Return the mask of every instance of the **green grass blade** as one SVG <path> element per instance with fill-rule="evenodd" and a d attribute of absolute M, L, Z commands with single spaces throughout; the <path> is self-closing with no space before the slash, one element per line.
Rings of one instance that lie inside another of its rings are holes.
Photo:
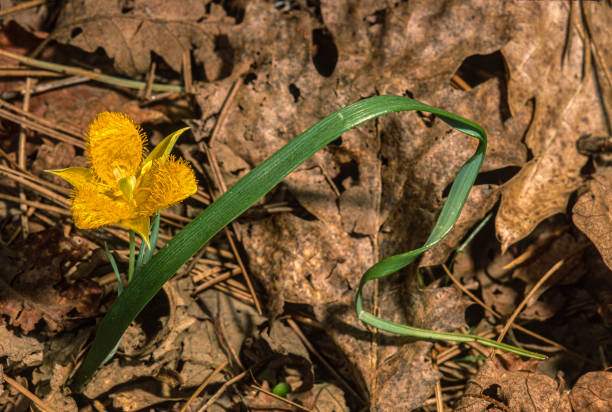
<path fill-rule="evenodd" d="M 118 267 L 118 266 L 114 257 L 111 253 L 106 242 L 105 243 L 105 251 L 110 263 L 117 278 L 118 286 L 118 296 L 119 294 L 120 296 L 123 291 L 123 285 L 120 273 Z"/>
<path fill-rule="evenodd" d="M 434 228 L 432 235 L 434 240 L 448 232 L 456 220 L 469 190 L 465 185 L 472 184 L 480 166 L 486 143 L 484 130 L 476 124 L 458 116 L 405 97 L 395 96 L 376 96 L 352 104 L 326 117 L 298 136 L 245 176 L 199 215 L 171 240 L 146 264 L 118 298 L 101 322 L 90 350 L 73 380 L 73 386 L 77 389 L 87 381 L 119 340 L 129 325 L 169 278 L 192 256 L 219 231 L 242 213 L 312 155 L 345 132 L 376 117 L 397 111 L 416 110 L 433 113 L 452 126 L 463 132 L 480 140 L 477 154 L 464 166 L 450 192 L 449 198 L 457 196 L 463 200 L 445 205 L 438 221 L 442 226 Z M 414 257 L 388 258 L 379 263 L 388 269 L 403 267 L 417 256 L 414 251 Z"/>

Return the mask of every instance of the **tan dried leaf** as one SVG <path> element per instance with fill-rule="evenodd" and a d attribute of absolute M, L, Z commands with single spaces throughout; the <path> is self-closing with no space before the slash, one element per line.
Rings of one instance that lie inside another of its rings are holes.
<path fill-rule="evenodd" d="M 567 392 L 563 392 L 555 380 L 545 375 L 526 371 L 509 371 L 502 367 L 497 360 L 488 359 L 476 376 L 470 379 L 464 394 L 455 409 L 468 412 L 501 411 L 566 412 L 572 412 Z"/>
<path fill-rule="evenodd" d="M 612 172 L 609 171 L 602 175 L 597 175 L 590 181 L 588 186 L 590 190 L 582 195 L 573 207 L 573 221 L 577 227 L 587 235 L 597 248 L 607 266 L 612 270 L 612 190 L 612 185 L 609 183 L 612 176 Z"/>
<path fill-rule="evenodd" d="M 218 16 L 207 13 L 204 2 L 197 0 L 135 0 L 131 2 L 86 0 L 82 1 L 75 0 L 66 2 L 59 17 L 55 34 L 57 41 L 79 47 L 91 53 L 102 47 L 109 57 L 114 59 L 115 69 L 124 74 L 130 76 L 146 72 L 149 68 L 152 53 L 160 55 L 173 70 L 180 73 L 183 53 L 191 50 L 192 45 L 212 52 L 215 47 L 214 27 L 227 21 Z M 212 7 L 213 11 L 218 11 L 219 7 Z"/>
<path fill-rule="evenodd" d="M 87 249 L 78 237 L 65 237 L 61 228 L 55 227 L 31 235 L 22 243 L 16 245 L 18 251 L 11 255 L 0 254 L 0 266 L 8 268 L 0 273 L 0 315 L 8 316 L 8 323 L 28 333 L 34 329 L 39 321 L 44 320 L 49 332 L 58 332 L 75 325 L 75 316 L 69 314 L 73 310 L 83 317 L 88 317 L 96 314 L 102 291 L 98 284 L 86 279 L 80 279 L 66 285 L 63 281 L 65 268 L 74 264 L 87 253 Z M 32 260 L 33 255 L 38 259 Z"/>
<path fill-rule="evenodd" d="M 596 371 L 587 373 L 580 377 L 572 389 L 570 395 L 571 404 L 575 411 L 604 412 L 612 410 L 612 372 L 606 371 Z"/>
<path fill-rule="evenodd" d="M 525 237 L 544 219 L 554 214 L 565 212 L 568 197 L 580 184 L 580 169 L 587 160 L 576 151 L 575 144 L 579 136 L 586 133 L 603 133 L 606 126 L 598 95 L 597 83 L 591 70 L 584 71 L 584 62 L 590 58 L 588 47 L 577 33 L 574 25 L 569 24 L 569 29 L 573 32 L 568 45 L 564 48 L 565 35 L 559 35 L 568 29 L 569 11 L 559 2 L 519 2 L 513 7 L 516 26 L 512 39 L 502 50 L 509 69 L 508 102 L 513 116 L 533 109 L 533 118 L 525 139 L 534 157 L 502 190 L 502 200 L 496 220 L 496 229 L 504 251 L 512 244 Z M 600 7 L 601 13 L 610 13 L 610 8 Z"/>

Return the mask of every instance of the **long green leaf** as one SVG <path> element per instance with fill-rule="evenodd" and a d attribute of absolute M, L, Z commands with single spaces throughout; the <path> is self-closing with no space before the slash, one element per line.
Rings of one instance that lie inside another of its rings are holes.
<path fill-rule="evenodd" d="M 451 206 L 445 205 L 443 211 L 430 239 L 435 239 L 447 233 L 455 222 L 468 191 L 479 169 L 486 144 L 485 132 L 479 125 L 458 116 L 405 97 L 395 96 L 376 96 L 352 104 L 328 116 L 298 136 L 245 176 L 199 215 L 161 249 L 144 267 L 118 298 L 101 322 L 90 350 L 73 380 L 73 386 L 78 390 L 92 375 L 119 340 L 124 332 L 137 315 L 179 268 L 218 232 L 268 192 L 293 170 L 319 150 L 348 130 L 379 116 L 398 111 L 415 110 L 433 113 L 453 127 L 480 140 L 476 155 L 470 159 L 457 178 L 448 197 L 460 196 L 461 202 L 452 202 Z M 402 256 L 386 259 L 378 264 L 379 269 L 395 271 L 417 257 Z M 368 271 L 368 276 L 376 278 L 383 271 Z"/>

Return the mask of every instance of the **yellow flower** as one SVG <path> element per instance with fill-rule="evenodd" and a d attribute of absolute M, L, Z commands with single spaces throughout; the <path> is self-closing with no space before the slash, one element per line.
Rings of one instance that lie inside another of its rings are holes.
<path fill-rule="evenodd" d="M 197 190 L 197 182 L 193 171 L 187 162 L 182 159 L 177 159 L 169 154 L 178 138 L 187 128 L 176 131 L 165 138 L 147 157 L 143 159 L 146 137 L 142 131 L 129 116 L 119 113 L 104 112 L 99 114 L 89 127 L 86 140 L 86 152 L 92 168 L 74 167 L 49 171 L 63 178 L 73 186 L 72 201 L 73 218 L 76 226 L 82 229 L 92 229 L 115 224 L 138 233 L 147 243 L 151 216 L 159 210 L 177 203 L 194 194 Z"/>

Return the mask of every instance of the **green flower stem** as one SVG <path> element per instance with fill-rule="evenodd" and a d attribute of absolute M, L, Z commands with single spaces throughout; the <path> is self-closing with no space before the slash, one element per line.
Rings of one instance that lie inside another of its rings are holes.
<path fill-rule="evenodd" d="M 132 278 L 134 274 L 135 264 L 135 232 L 132 230 L 130 230 L 129 233 L 130 251 L 129 258 L 128 281 L 128 285 L 132 280 Z"/>

